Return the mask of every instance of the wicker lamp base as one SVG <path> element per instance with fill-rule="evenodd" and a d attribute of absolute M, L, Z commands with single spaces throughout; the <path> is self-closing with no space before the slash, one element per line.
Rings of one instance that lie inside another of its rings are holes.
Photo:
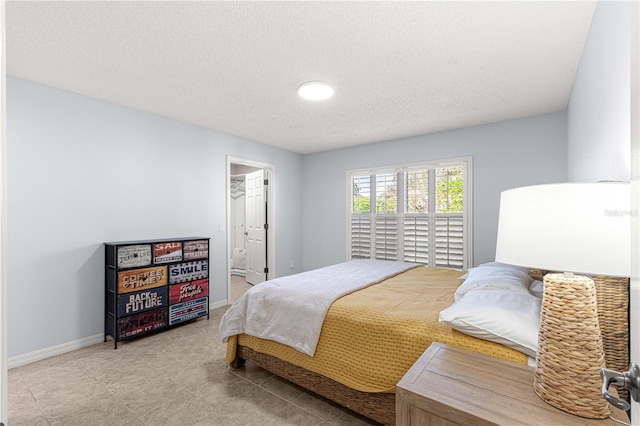
<path fill-rule="evenodd" d="M 567 277 L 563 274 L 547 274 L 544 278 L 544 294 L 542 304 L 537 359 L 534 375 L 534 390 L 539 397 L 551 405 L 569 413 L 592 419 L 603 419 L 608 417 L 610 413 L 609 405 L 601 393 L 602 383 L 599 373 L 601 368 L 605 367 L 605 358 L 602 339 L 599 327 L 595 284 L 590 278 L 579 276 Z"/>

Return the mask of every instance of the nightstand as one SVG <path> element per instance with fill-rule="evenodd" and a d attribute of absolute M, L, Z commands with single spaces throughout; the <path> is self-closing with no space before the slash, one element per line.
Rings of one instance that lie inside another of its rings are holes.
<path fill-rule="evenodd" d="M 430 426 L 467 425 L 473 426 L 486 425 L 619 425 L 610 419 L 600 420 L 585 419 L 566 413 L 547 404 L 536 395 L 533 389 L 533 368 L 437 343 L 433 343 L 398 383 L 396 389 L 396 413 L 397 425 Z M 625 412 L 612 407 L 613 417 L 628 424 L 629 420 Z"/>

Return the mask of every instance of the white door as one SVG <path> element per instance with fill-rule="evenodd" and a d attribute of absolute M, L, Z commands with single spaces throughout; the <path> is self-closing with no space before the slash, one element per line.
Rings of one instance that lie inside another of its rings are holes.
<path fill-rule="evenodd" d="M 267 280 L 266 265 L 266 258 L 267 254 L 266 245 L 266 226 L 267 221 L 266 212 L 265 182 L 266 178 L 266 170 L 260 170 L 246 175 L 245 234 L 246 232 L 246 281 L 251 284 L 256 284 Z"/>

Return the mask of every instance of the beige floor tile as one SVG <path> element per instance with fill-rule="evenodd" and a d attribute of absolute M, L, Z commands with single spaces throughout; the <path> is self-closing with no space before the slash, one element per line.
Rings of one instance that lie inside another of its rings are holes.
<path fill-rule="evenodd" d="M 155 369 L 149 366 L 143 359 L 136 356 L 128 356 L 129 354 L 122 356 L 125 352 L 121 352 L 119 357 L 113 358 L 99 358 L 101 357 L 88 358 L 83 361 L 84 369 L 97 380 L 106 383 L 110 383 L 121 378 L 125 379 L 130 376 L 137 376 L 141 377 L 154 376 L 158 374 Z"/>
<path fill-rule="evenodd" d="M 186 388 L 191 389 L 195 392 L 200 392 L 205 388 L 214 384 L 223 382 L 226 378 L 228 374 L 224 360 L 216 359 L 198 365 L 194 365 L 189 368 L 176 372 L 170 376 L 170 379 L 181 384 Z"/>
<path fill-rule="evenodd" d="M 315 415 L 329 422 L 334 423 L 338 421 L 345 414 L 341 406 L 331 401 L 310 392 L 305 392 L 300 397 L 293 401 L 294 404 Z"/>
<path fill-rule="evenodd" d="M 32 393 L 27 387 L 17 390 L 14 388 L 9 388 L 8 407 L 8 414 L 12 425 L 47 425 L 48 423 L 45 416 Z"/>
<path fill-rule="evenodd" d="M 293 383 L 274 375 L 273 374 L 270 378 L 262 382 L 259 386 L 275 394 L 288 401 L 293 401 L 299 398 L 307 390 Z"/>
<path fill-rule="evenodd" d="M 246 425 L 260 419 L 269 418 L 281 412 L 291 404 L 283 399 L 263 389 L 244 381 L 249 385 L 241 386 L 230 386 L 225 388 L 219 398 L 214 403 L 217 412 L 224 412 L 229 418 L 233 418 L 238 424 Z"/>
<path fill-rule="evenodd" d="M 185 394 L 178 394 L 169 400 L 165 400 L 163 405 L 152 411 L 140 416 L 141 420 L 148 425 L 202 425 L 225 424 L 233 424 L 234 422 L 227 413 L 223 413 L 212 407 L 202 399 L 195 395 Z"/>
<path fill-rule="evenodd" d="M 56 384 L 49 382 L 39 385 L 34 386 L 30 388 L 37 402 L 45 416 L 50 419 L 69 413 L 82 411 L 89 407 L 105 403 L 116 403 L 115 397 L 100 383 L 91 377 L 91 379 L 85 379 L 68 383 L 60 383 Z"/>
<path fill-rule="evenodd" d="M 51 425 L 43 414 L 39 412 L 35 412 L 21 411 L 17 413 L 12 414 L 10 410 L 9 415 L 9 424 L 12 426 L 46 426 Z"/>
<path fill-rule="evenodd" d="M 8 371 L 8 382 L 7 384 L 9 392 L 9 399 L 14 394 L 21 394 L 25 392 L 29 392 L 30 394 L 29 388 L 23 378 L 18 368 Z"/>
<path fill-rule="evenodd" d="M 219 320 L 229 307 L 222 307 L 211 311 L 209 320 L 200 319 L 161 333 L 118 343 L 118 349 L 114 350 L 113 340 L 10 370 L 8 375 L 9 397 L 9 422 L 11 426 L 70 425 L 109 425 L 138 426 L 175 425 L 182 426 L 299 425 L 303 426 L 326 425 L 370 425 L 375 424 L 286 381 L 251 363 L 235 371 L 225 364 L 226 346 L 219 337 Z M 234 277 L 232 298 L 238 298 L 250 286 L 240 277 Z"/>
<path fill-rule="evenodd" d="M 166 404 L 171 403 L 172 398 L 178 395 L 185 393 L 185 387 L 178 385 L 167 377 L 159 375 L 153 376 L 142 376 L 134 375 L 132 376 L 115 378 L 105 385 L 114 396 L 117 401 L 134 413 L 139 416 L 145 415 L 153 411 Z"/>
<path fill-rule="evenodd" d="M 51 425 L 62 426 L 84 426 L 88 425 L 95 426 L 125 426 L 134 425 L 143 426 L 144 424 L 137 416 L 130 412 L 127 408 L 112 401 L 100 400 L 77 408 L 73 410 L 54 415 L 48 416 Z"/>
<path fill-rule="evenodd" d="M 346 413 L 337 419 L 332 423 L 337 426 L 379 426 L 379 423 L 358 414 L 352 411 L 345 408 L 341 409 Z"/>
<path fill-rule="evenodd" d="M 332 424 L 294 405 L 290 405 L 280 412 L 265 418 L 257 419 L 250 423 L 251 426 L 309 426 L 328 426 Z"/>
<path fill-rule="evenodd" d="M 29 389 L 25 387 L 25 388 L 18 390 L 14 388 L 9 388 L 8 403 L 8 407 L 10 412 L 17 412 L 31 410 L 36 409 L 40 412 L 37 402 L 35 398 Z"/>
<path fill-rule="evenodd" d="M 273 374 L 254 364 L 250 362 L 239 368 L 235 369 L 228 367 L 230 372 L 241 377 L 242 377 L 251 382 L 258 385 L 262 384 L 273 376 Z"/>
<path fill-rule="evenodd" d="M 238 300 L 248 289 L 252 287 L 252 285 L 247 283 L 244 277 L 233 275 L 232 274 L 231 279 L 232 286 L 231 297 L 232 304 L 233 303 Z"/>
<path fill-rule="evenodd" d="M 26 384 L 21 373 L 21 367 L 17 367 L 8 371 L 7 380 L 8 378 L 8 385 L 16 389 L 20 389 L 24 386 L 26 386 Z"/>
<path fill-rule="evenodd" d="M 197 390 L 198 394 L 200 398 L 221 410 L 221 411 L 232 415 L 233 411 L 231 407 L 234 403 L 233 399 L 238 395 L 245 395 L 250 393 L 256 386 L 242 378 L 227 372 L 206 383 Z"/>
<path fill-rule="evenodd" d="M 36 362 L 20 367 L 20 371 L 25 382 L 29 387 L 49 382 L 58 382 L 63 379 L 66 380 L 72 380 L 80 378 L 87 373 L 83 366 L 73 354 L 69 353 Z"/>

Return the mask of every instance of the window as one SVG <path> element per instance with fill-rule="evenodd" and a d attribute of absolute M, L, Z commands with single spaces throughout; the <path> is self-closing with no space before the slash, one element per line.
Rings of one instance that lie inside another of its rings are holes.
<path fill-rule="evenodd" d="M 399 166 L 365 171 L 352 171 L 348 173 L 348 184 L 351 188 L 350 197 L 348 253 L 351 259 L 369 258 L 419 263 L 429 266 L 465 269 L 470 266 L 471 228 L 471 157 L 447 161 Z"/>

